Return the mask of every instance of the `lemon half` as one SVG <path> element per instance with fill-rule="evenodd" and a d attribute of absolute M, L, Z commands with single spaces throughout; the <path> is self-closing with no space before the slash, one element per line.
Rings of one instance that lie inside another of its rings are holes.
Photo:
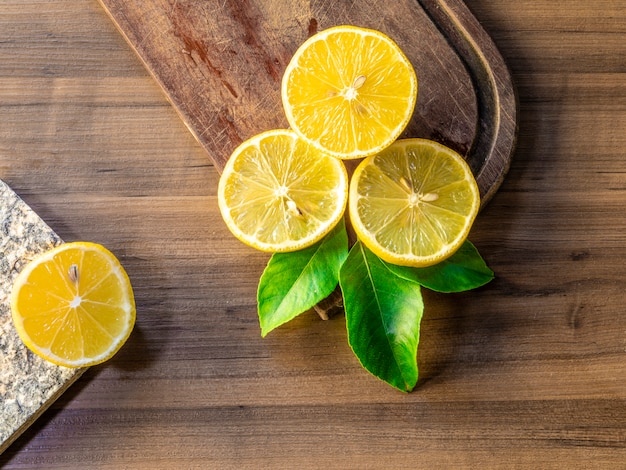
<path fill-rule="evenodd" d="M 65 367 L 81 367 L 94 365 L 108 360 L 123 346 L 133 329 L 136 313 L 133 291 L 128 276 L 115 256 L 103 246 L 87 242 L 76 242 L 63 244 L 38 256 L 27 264 L 14 281 L 11 296 L 11 306 L 13 322 L 20 337 L 27 347 L 46 360 Z"/>
<path fill-rule="evenodd" d="M 224 168 L 218 186 L 218 203 L 224 221 L 233 234 L 244 243 L 259 250 L 270 252 L 286 252 L 306 248 L 324 237 L 337 223 L 343 215 L 347 204 L 348 180 L 346 169 L 341 161 L 319 150 L 290 130 L 271 130 L 255 136 L 241 144 L 233 153 Z"/>
<path fill-rule="evenodd" d="M 305 41 L 295 53 L 287 67 L 282 80 L 281 97 L 288 122 L 294 131 L 320 149 L 342 159 L 354 159 L 371 155 L 380 151 L 397 139 L 408 123 L 413 113 L 417 97 L 418 83 L 415 72 L 410 62 L 395 42 L 381 32 L 353 26 L 337 26 L 320 32 Z"/>
<path fill-rule="evenodd" d="M 367 247 L 385 261 L 400 265 L 420 267 L 433 265 L 452 255 L 464 243 L 479 209 L 480 201 L 479 190 L 471 170 L 463 158 L 456 152 L 438 143 L 423 139 L 405 139 L 397 141 L 379 154 L 369 157 L 359 164 L 353 176 L 350 189 L 349 214 L 356 234 Z"/>

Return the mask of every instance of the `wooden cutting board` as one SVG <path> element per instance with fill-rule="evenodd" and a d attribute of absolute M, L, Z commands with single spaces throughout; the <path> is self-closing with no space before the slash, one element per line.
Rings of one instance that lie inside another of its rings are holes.
<path fill-rule="evenodd" d="M 349 24 L 381 30 L 395 40 L 413 63 L 419 79 L 419 95 L 415 113 L 404 136 L 431 138 L 448 145 L 464 155 L 474 171 L 485 203 L 496 191 L 508 169 L 516 132 L 516 101 L 508 70 L 490 38 L 460 0 L 333 0 L 227 0 L 219 1 L 193 0 L 99 0 L 159 84 L 192 133 L 206 150 L 217 169 L 221 170 L 234 148 L 245 139 L 265 130 L 288 127 L 281 105 L 280 83 L 283 72 L 293 53 L 306 38 L 318 31 L 338 24 Z"/>
<path fill-rule="evenodd" d="M 339 24 L 351 24 L 383 31 L 395 40 L 413 63 L 419 78 L 419 95 L 415 113 L 404 136 L 431 138 L 448 145 L 464 155 L 475 173 L 485 203 L 496 191 L 508 169 L 516 135 L 516 100 L 508 71 L 492 41 L 460 0 L 333 0 L 222 0 L 99 0 L 159 84 L 192 133 L 206 150 L 211 161 L 221 170 L 233 149 L 242 141 L 264 130 L 287 127 L 280 100 L 280 80 L 288 61 L 299 45 L 317 31 Z M 11 327 L 7 298 L 11 280 L 30 255 L 62 242 L 57 235 L 2 182 L 0 199 L 5 205 L 1 211 L 3 257 L 0 264 L 5 282 L 0 322 L 7 330 L 0 345 L 5 380 L 0 382 L 4 403 L 0 441 L 0 453 L 61 393 L 84 371 L 69 370 L 48 364 L 26 351 Z"/>

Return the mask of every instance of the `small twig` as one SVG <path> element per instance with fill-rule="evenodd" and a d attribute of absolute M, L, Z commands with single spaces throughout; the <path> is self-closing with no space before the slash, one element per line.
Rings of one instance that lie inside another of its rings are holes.
<path fill-rule="evenodd" d="M 314 308 L 322 320 L 329 320 L 333 316 L 343 310 L 343 299 L 340 288 L 336 288 L 329 296 L 318 303 Z"/>

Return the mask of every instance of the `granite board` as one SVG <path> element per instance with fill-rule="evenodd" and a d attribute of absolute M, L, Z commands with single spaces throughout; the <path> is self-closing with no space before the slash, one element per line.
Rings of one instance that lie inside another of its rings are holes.
<path fill-rule="evenodd" d="M 57 366 L 44 360 L 27 349 L 19 337 L 13 325 L 10 308 L 10 293 L 13 281 L 24 265 L 37 254 L 50 249 L 63 241 L 7 184 L 0 180 L 0 398 L 0 453 L 4 451 L 63 391 L 81 375 L 84 369 L 71 369 Z"/>

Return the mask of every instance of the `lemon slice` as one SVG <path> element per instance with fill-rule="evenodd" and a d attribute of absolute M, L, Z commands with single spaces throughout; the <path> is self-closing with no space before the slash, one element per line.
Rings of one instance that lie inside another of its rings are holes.
<path fill-rule="evenodd" d="M 385 261 L 400 265 L 420 267 L 433 265 L 452 255 L 464 243 L 479 209 L 480 197 L 477 185 L 470 168 L 461 156 L 449 148 L 432 141 L 421 139 L 407 139 L 397 141 L 378 155 L 369 157 L 359 164 L 354 173 L 350 189 L 349 213 L 356 234 L 367 247 Z"/>
<path fill-rule="evenodd" d="M 113 356 L 127 340 L 133 328 L 136 313 L 133 292 L 128 276 L 115 256 L 101 245 L 85 242 L 63 244 L 38 256 L 27 264 L 14 281 L 11 296 L 12 317 L 17 332 L 27 347 L 46 360 L 65 367 L 80 367 L 94 365 L 105 361 Z"/>
<path fill-rule="evenodd" d="M 305 41 L 295 53 L 285 71 L 282 82 L 281 96 L 287 119 L 292 129 L 320 149 L 342 159 L 360 158 L 377 153 L 397 139 L 408 123 L 413 113 L 417 97 L 418 81 L 412 65 L 395 42 L 381 32 L 352 26 L 337 26 L 320 32 Z"/>
<path fill-rule="evenodd" d="M 275 252 L 295 251 L 311 245 L 326 235 L 339 221 L 346 209 L 348 190 L 348 179 L 346 169 L 341 161 L 322 152 L 289 130 L 271 130 L 255 136 L 241 144 L 233 153 L 224 168 L 218 186 L 218 202 L 221 213 L 228 227 L 235 236 L 246 244 L 262 251 Z"/>

